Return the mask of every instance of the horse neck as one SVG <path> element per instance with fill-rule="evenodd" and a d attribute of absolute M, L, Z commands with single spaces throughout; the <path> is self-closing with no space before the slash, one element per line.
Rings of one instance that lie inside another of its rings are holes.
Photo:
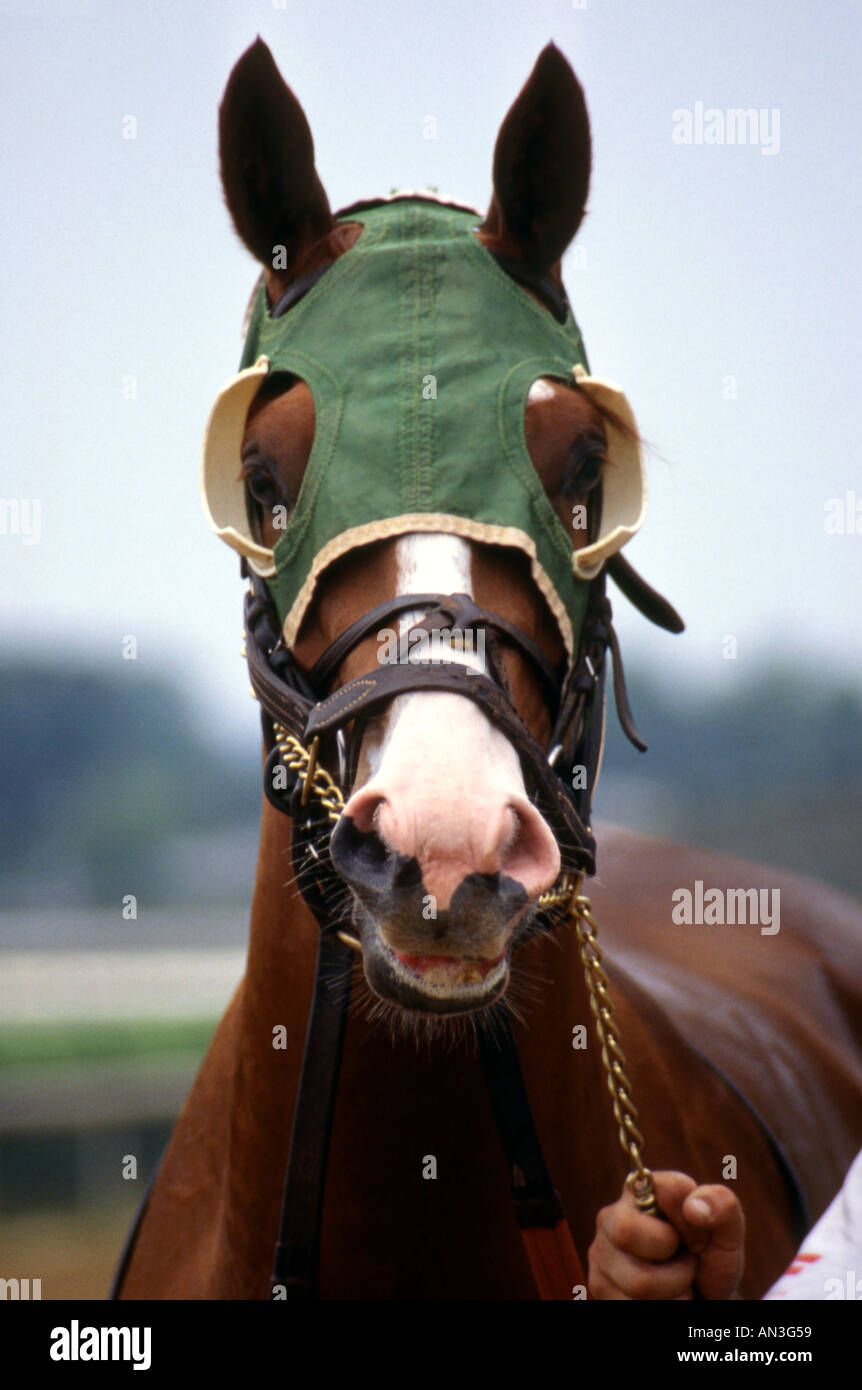
<path fill-rule="evenodd" d="M 259 854 L 252 905 L 247 965 L 229 1041 L 228 1073 L 231 1090 L 224 1179 L 215 1237 L 209 1298 L 265 1297 L 304 1044 L 306 1025 L 312 997 L 318 935 L 317 924 L 295 885 L 290 847 L 291 821 L 263 800 Z"/>
<path fill-rule="evenodd" d="M 288 1025 L 287 1011 L 294 1013 L 305 998 L 310 1005 L 318 936 L 317 925 L 296 884 L 291 852 L 291 821 L 264 799 L 261 822 L 261 833 L 250 924 L 250 934 L 245 988 L 253 1007 L 264 1009 L 266 1016 Z M 249 1017 L 255 1043 L 277 1052 L 285 1049 L 273 1048 L 273 1035 L 263 1036 L 253 1018 Z"/>

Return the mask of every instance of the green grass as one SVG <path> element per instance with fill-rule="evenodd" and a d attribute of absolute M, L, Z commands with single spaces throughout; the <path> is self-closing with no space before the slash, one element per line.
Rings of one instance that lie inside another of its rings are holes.
<path fill-rule="evenodd" d="M 144 1020 L 79 1023 L 0 1025 L 0 1068 L 24 1065 L 41 1065 L 69 1062 L 102 1061 L 106 1059 L 141 1059 L 153 1056 L 197 1051 L 202 1055 L 211 1039 L 217 1018 L 189 1018 L 177 1020 Z"/>

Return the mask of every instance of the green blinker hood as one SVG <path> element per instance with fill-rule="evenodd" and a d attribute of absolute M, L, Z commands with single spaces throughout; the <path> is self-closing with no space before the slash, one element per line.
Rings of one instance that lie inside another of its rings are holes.
<path fill-rule="evenodd" d="M 212 525 L 266 580 L 291 646 L 325 566 L 354 547 L 415 531 L 449 532 L 472 540 L 516 547 L 531 559 L 533 575 L 556 618 L 571 656 L 586 607 L 588 581 L 641 524 L 644 510 L 643 466 L 639 446 L 610 433 L 601 536 L 573 561 L 572 538 L 552 509 L 527 452 L 523 428 L 527 393 L 537 377 L 550 376 L 584 387 L 633 424 L 629 405 L 617 387 L 590 379 L 581 333 L 571 313 L 561 325 L 497 265 L 472 232 L 480 218 L 476 212 L 411 195 L 344 211 L 340 218 L 362 222 L 362 235 L 298 303 L 273 320 L 261 282 L 254 300 L 239 374 L 221 392 L 210 418 L 204 452 L 204 502 Z M 315 403 L 315 440 L 299 495 L 274 551 L 257 544 L 249 532 L 239 466 L 246 414 L 264 375 L 290 371 L 309 384 Z"/>

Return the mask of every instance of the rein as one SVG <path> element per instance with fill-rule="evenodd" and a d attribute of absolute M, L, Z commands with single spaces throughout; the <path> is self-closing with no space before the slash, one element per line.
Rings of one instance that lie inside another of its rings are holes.
<path fill-rule="evenodd" d="M 244 604 L 245 648 L 253 694 L 259 700 L 265 747 L 264 792 L 273 805 L 293 820 L 292 853 L 298 885 L 321 930 L 317 964 L 270 1287 L 273 1300 L 308 1301 L 318 1296 L 320 1230 L 326 1169 L 349 1001 L 353 956 L 361 942 L 335 925 L 343 886 L 329 857 L 329 838 L 345 804 L 343 792 L 352 782 L 353 762 L 345 727 L 405 691 L 442 690 L 470 697 L 514 744 L 533 796 L 561 843 L 561 875 L 552 889 L 540 896 L 530 929 L 548 930 L 573 919 L 623 1150 L 633 1166 L 627 1181 L 639 1208 L 657 1212 L 651 1172 L 643 1165 L 641 1136 L 588 899 L 578 892 L 584 874 L 595 872 L 595 841 L 588 821 L 603 741 L 606 652 L 611 648 L 616 709 L 623 730 L 636 748 L 646 750 L 632 718 L 603 572 L 593 580 L 577 658 L 567 676 L 555 670 L 532 640 L 500 616 L 478 607 L 468 595 L 410 594 L 382 602 L 348 627 L 305 674 L 283 642 L 265 586 L 242 562 L 242 574 L 253 582 Z M 515 1214 L 541 1298 L 571 1299 L 573 1287 L 587 1284 L 559 1197 L 544 1163 L 508 1015 L 501 1011 L 493 1039 L 481 1026 L 475 1031 L 486 1084 L 510 1178 Z M 325 688 L 357 643 L 399 615 L 425 609 L 425 617 L 407 633 L 446 628 L 484 632 L 489 675 L 454 662 L 430 660 L 383 665 L 325 695 Z M 512 704 L 499 649 L 501 640 L 517 648 L 554 698 L 556 714 L 548 750 L 543 750 Z M 653 621 L 674 632 L 683 629 L 678 614 L 617 555 L 606 567 L 629 598 Z M 323 765 L 322 740 L 334 745 L 337 781 Z M 583 787 L 573 789 L 573 768 L 584 768 Z"/>

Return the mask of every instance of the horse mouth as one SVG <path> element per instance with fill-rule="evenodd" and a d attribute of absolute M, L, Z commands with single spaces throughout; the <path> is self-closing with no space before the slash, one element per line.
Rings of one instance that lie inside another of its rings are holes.
<path fill-rule="evenodd" d="M 509 975 L 509 948 L 493 959 L 427 953 L 415 954 L 394 949 L 385 942 L 376 923 L 366 918 L 361 930 L 363 968 L 368 986 L 383 1001 L 410 1011 L 443 1015 L 478 1011 L 495 1003 L 505 991 Z"/>

